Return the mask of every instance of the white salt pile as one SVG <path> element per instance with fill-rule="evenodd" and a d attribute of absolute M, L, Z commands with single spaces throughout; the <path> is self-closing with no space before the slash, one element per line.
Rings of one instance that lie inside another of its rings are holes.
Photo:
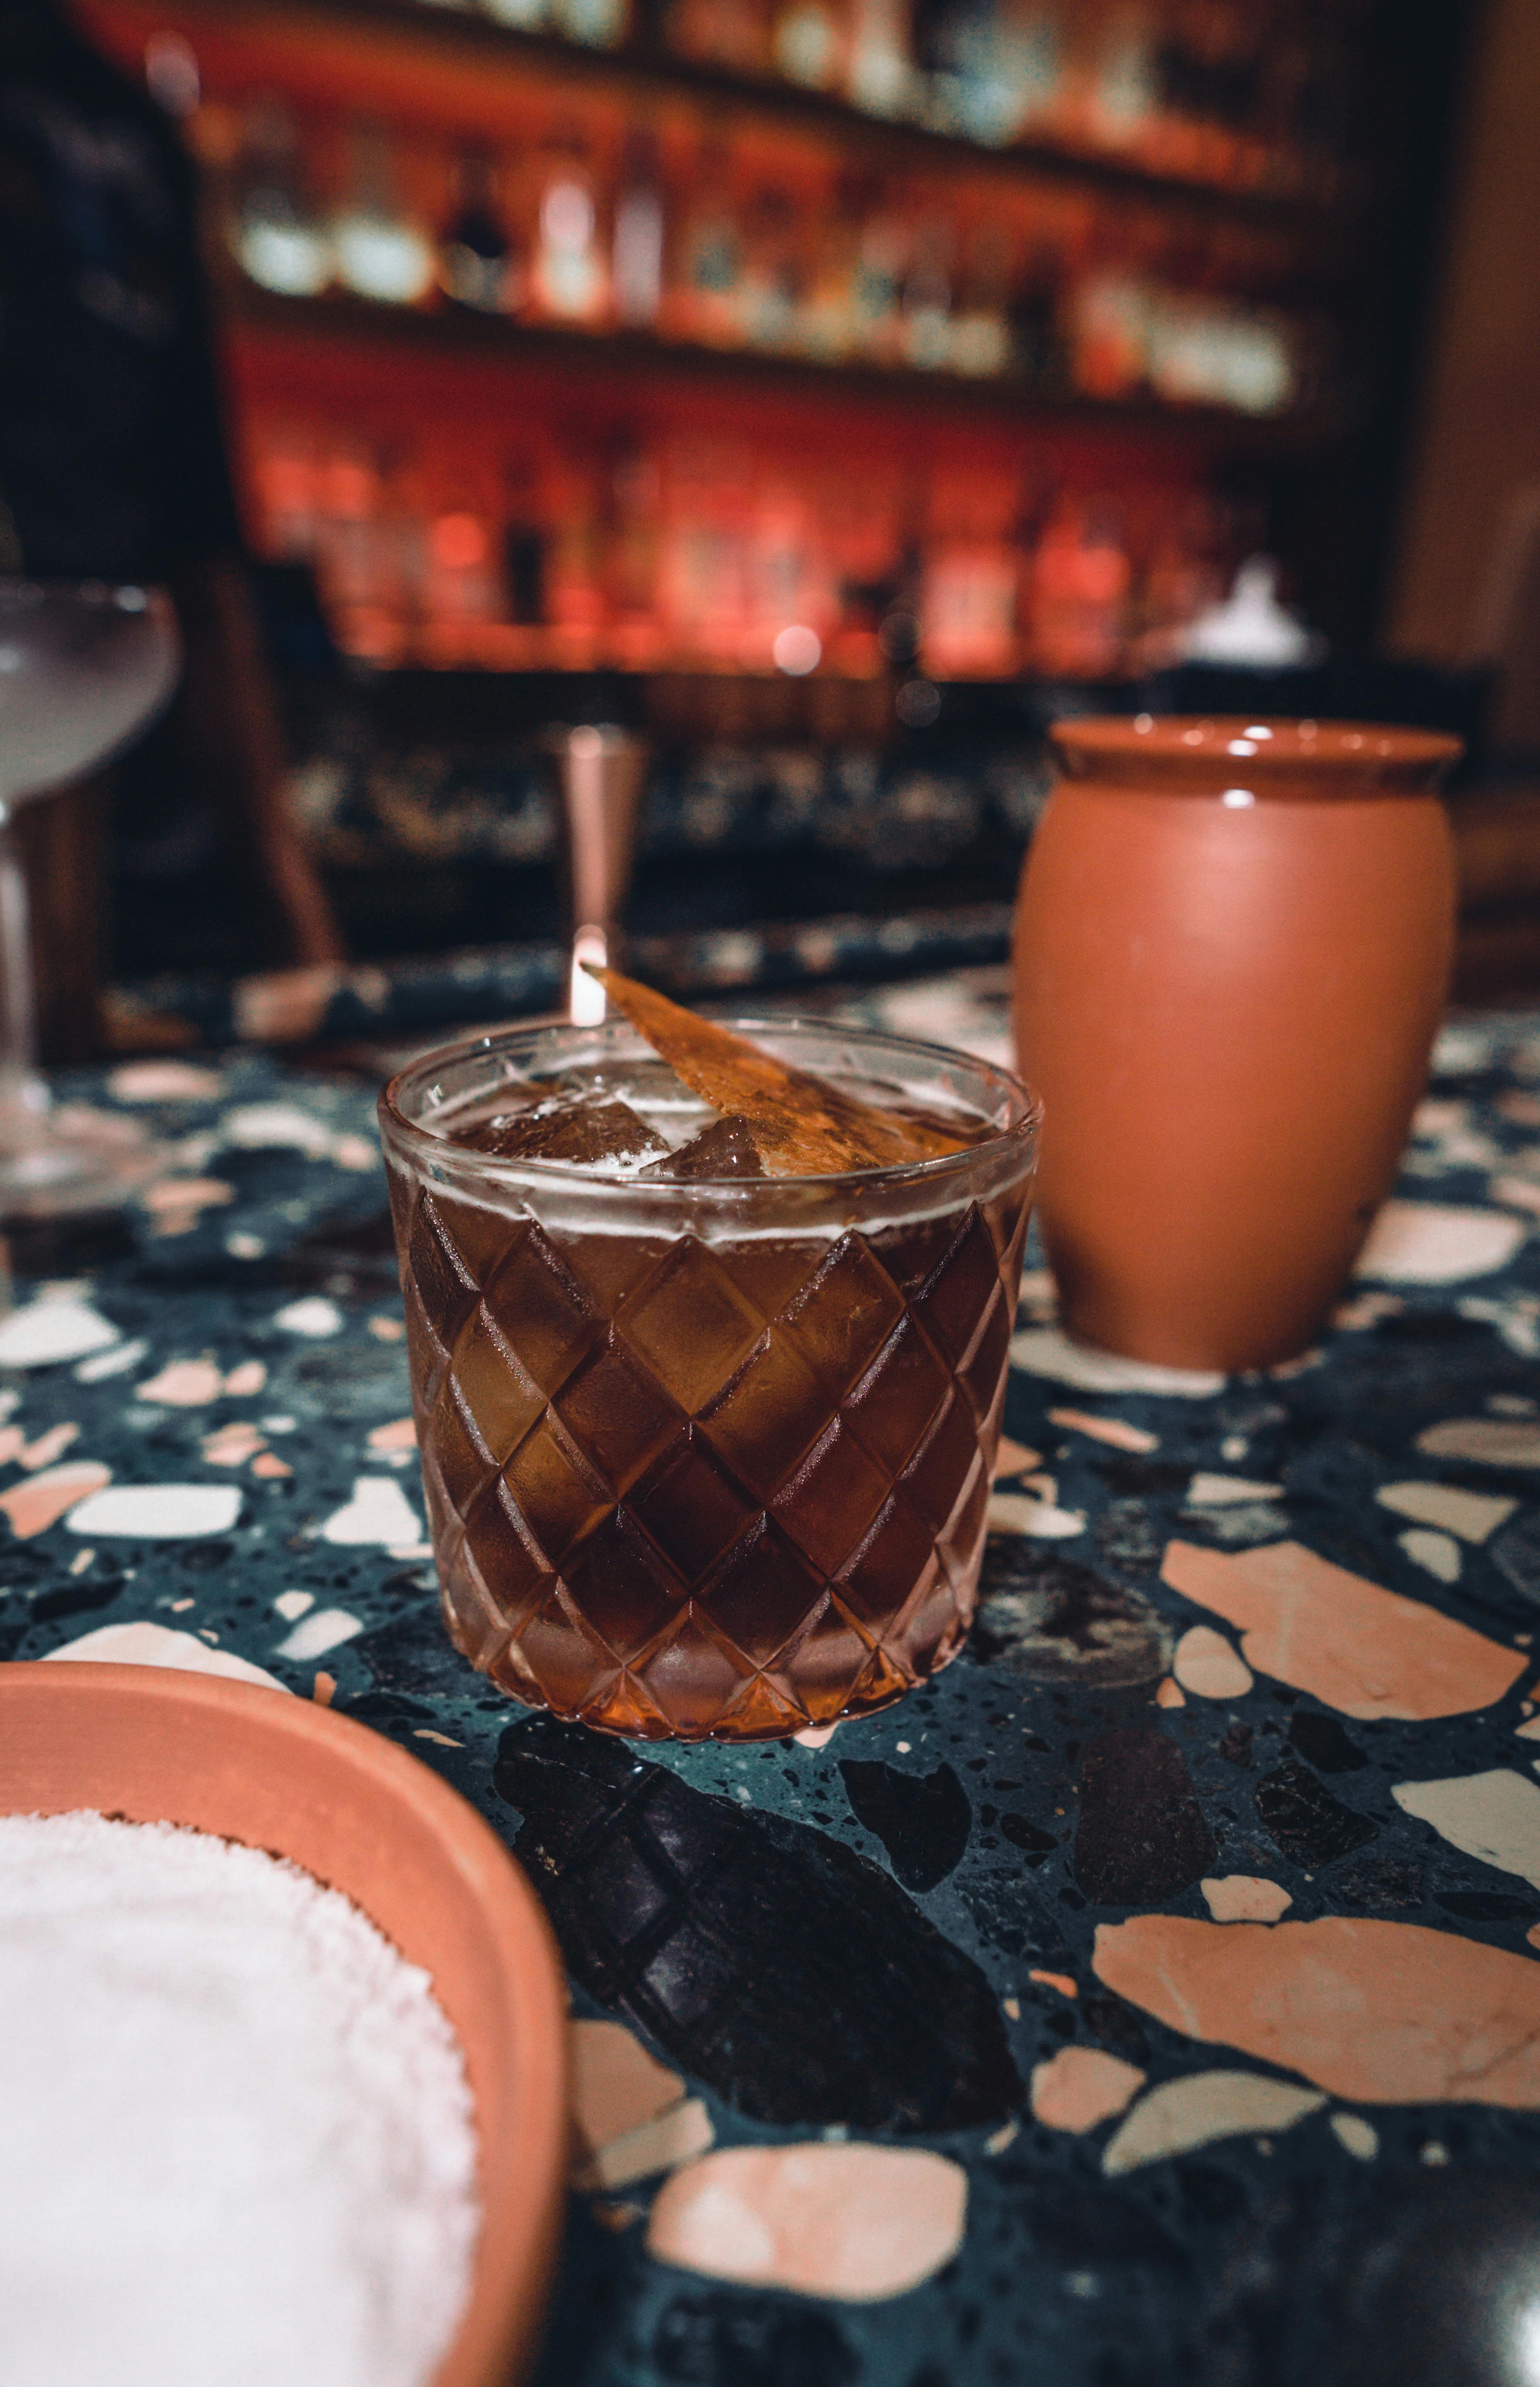
<path fill-rule="evenodd" d="M 13 2387 L 423 2387 L 448 2342 L 466 2295 L 478 2218 L 473 2109 L 458 2041 L 428 1983 L 344 1897 L 270 1855 L 191 1831 L 80 1814 L 0 1820 L 0 2375 Z"/>

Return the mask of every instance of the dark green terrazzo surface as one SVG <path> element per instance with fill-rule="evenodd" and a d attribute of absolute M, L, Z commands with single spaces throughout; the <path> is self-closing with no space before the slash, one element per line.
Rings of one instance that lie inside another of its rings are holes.
<path fill-rule="evenodd" d="M 705 2102 L 719 2146 L 845 2136 L 940 2149 L 968 2171 L 968 2229 L 958 2259 L 908 2296 L 859 2306 L 720 2284 L 662 2265 L 645 2251 L 647 2185 L 594 2210 L 575 2198 L 542 2387 L 1098 2387 L 1193 2379 L 1229 2387 L 1539 2381 L 1540 2112 L 1473 2104 L 1375 2105 L 1367 2159 L 1333 2131 L 1334 2100 L 1273 2137 L 1221 2137 L 1110 2179 L 1101 2163 L 1116 2122 L 1077 2136 L 1032 2119 L 1031 2071 L 1068 2044 L 1104 2047 L 1161 2083 L 1223 2066 L 1292 2075 L 1185 2036 L 1110 1993 L 1091 1970 L 1095 1928 L 1146 1912 L 1205 1918 L 1201 1877 L 1260 1875 L 1290 1892 L 1290 1921 L 1340 1913 L 1421 1925 L 1531 1960 L 1540 1913 L 1540 1825 L 1528 1874 L 1465 1853 L 1394 1802 L 1391 1785 L 1508 1769 L 1534 1782 L 1523 1722 L 1540 1587 L 1540 1017 L 1449 1029 L 1401 1194 L 1470 1215 L 1448 1230 L 1457 1271 L 1493 1218 L 1512 1222 L 1500 1269 L 1365 1287 L 1307 1365 L 1195 1396 L 1087 1388 L 1053 1336 L 1045 1283 L 1029 1277 L 1005 1429 L 1044 1458 L 1060 1529 L 991 1538 L 980 1625 L 963 1658 L 926 1690 L 821 1746 L 630 1749 L 517 1710 L 469 1672 L 440 1634 L 413 1456 L 369 1439 L 409 1411 L 405 1355 L 373 1131 L 373 1088 L 244 1056 L 226 1065 L 147 1065 L 75 1090 L 129 1108 L 172 1147 L 167 1175 L 204 1189 L 113 1229 L 17 1244 L 19 1314 L 0 1329 L 0 1503 L 20 1526 L 53 1469 L 97 1461 L 117 1485 L 228 1485 L 239 1505 L 228 1530 L 141 1538 L 86 1529 L 88 1507 L 0 1547 L 0 1657 L 36 1660 L 97 1629 L 149 1621 L 256 1665 L 397 1739 L 459 1787 L 521 1854 L 551 1910 L 574 1978 L 574 2011 L 626 2018 Z M 1423 1723 L 1355 1721 L 1262 1673 L 1242 1697 L 1156 1705 L 1177 1636 L 1212 1617 L 1161 1583 L 1171 1538 L 1233 1552 L 1289 1538 L 1525 1656 L 1498 1704 Z M 1407 1479 L 1507 1497 L 1515 1506 L 1483 1545 L 1414 1540 L 1375 1491 Z M 1428 1456 L 1417 1436 L 1450 1418 L 1525 1423 L 1502 1463 Z M 937 1036 L 1001 1031 L 986 1004 L 942 986 L 928 996 Z M 1154 1446 L 1128 1451 L 1049 1419 L 1056 1407 L 1143 1430 Z M 1203 1472 L 1280 1487 L 1222 1505 L 1193 1497 Z M 889 1016 L 913 1029 L 928 996 L 908 987 Z M 12 1367 L 19 1332 L 44 1355 Z"/>

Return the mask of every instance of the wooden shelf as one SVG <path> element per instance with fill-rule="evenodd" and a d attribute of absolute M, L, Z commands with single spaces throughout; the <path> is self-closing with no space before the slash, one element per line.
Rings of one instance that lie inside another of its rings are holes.
<path fill-rule="evenodd" d="M 373 343 L 401 350 L 507 363 L 595 369 L 633 380 L 693 380 L 789 394 L 826 393 L 829 397 L 898 408 L 1176 439 L 1237 453 L 1317 453 L 1343 436 L 1344 423 L 1324 410 L 1281 417 L 1253 417 L 1229 410 L 1141 400 L 1125 402 L 1045 396 L 1018 376 L 971 377 L 949 372 L 816 360 L 749 349 L 720 349 L 623 331 L 594 333 L 559 325 L 529 324 L 460 309 L 397 307 L 335 291 L 311 299 L 269 294 L 231 272 L 222 277 L 225 318 L 239 328 L 322 344 Z"/>
<path fill-rule="evenodd" d="M 1338 224 L 1350 193 L 1314 194 L 1241 189 L 1147 166 L 1130 158 L 1040 137 L 995 146 L 909 121 L 873 116 L 839 98 L 772 78 L 741 75 L 635 40 L 612 49 L 591 48 L 555 35 L 520 32 L 452 0 L 184 0 L 181 13 L 229 23 L 259 23 L 293 32 L 351 23 L 417 44 L 425 43 L 592 87 L 660 95 L 685 94 L 735 111 L 837 136 L 841 149 L 898 170 L 966 166 L 1009 171 L 1015 170 L 1192 208 L 1261 221 Z M 112 14 L 115 0 L 95 0 L 105 15 Z"/>

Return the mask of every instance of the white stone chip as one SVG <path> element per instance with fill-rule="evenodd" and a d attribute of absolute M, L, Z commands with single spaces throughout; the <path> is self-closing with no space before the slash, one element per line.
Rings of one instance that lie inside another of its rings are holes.
<path fill-rule="evenodd" d="M 142 1485 L 114 1485 L 88 1497 L 72 1510 L 67 1522 L 69 1530 L 87 1537 L 156 1539 L 207 1538 L 230 1531 L 240 1514 L 242 1496 L 238 1486 L 222 1484 L 163 1484 Z"/>

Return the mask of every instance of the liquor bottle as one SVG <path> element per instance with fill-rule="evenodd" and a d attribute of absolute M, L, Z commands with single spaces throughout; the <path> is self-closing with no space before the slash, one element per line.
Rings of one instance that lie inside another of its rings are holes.
<path fill-rule="evenodd" d="M 1094 234 L 1083 267 L 1073 278 L 1067 309 L 1072 384 L 1080 395 L 1104 401 L 1126 400 L 1147 385 L 1151 354 L 1151 284 L 1128 246 L 1108 229 Z"/>
<path fill-rule="evenodd" d="M 787 190 L 771 188 L 762 192 L 750 207 L 740 300 L 743 335 L 751 346 L 784 352 L 796 346 L 802 294 L 794 204 Z"/>
<path fill-rule="evenodd" d="M 270 429 L 265 423 L 257 435 L 252 479 L 257 495 L 259 520 L 259 545 L 263 555 L 273 562 L 300 562 L 309 560 L 316 541 L 319 479 L 313 440 L 307 432 L 286 427 Z"/>
<path fill-rule="evenodd" d="M 1109 146 L 1137 150 L 1144 146 L 1154 130 L 1161 105 L 1161 88 L 1154 26 L 1145 9 L 1122 10 L 1107 25 L 1095 69 L 1091 103 L 1092 128 L 1096 138 Z"/>
<path fill-rule="evenodd" d="M 950 227 L 939 218 L 927 218 L 916 223 L 902 301 L 902 347 L 904 360 L 912 366 L 931 370 L 943 368 L 951 362 L 952 257 L 953 241 Z"/>
<path fill-rule="evenodd" d="M 283 103 L 272 97 L 255 100 L 246 111 L 242 155 L 237 170 L 235 207 L 229 235 L 232 250 L 246 276 L 261 287 L 290 297 L 311 297 L 323 290 L 332 278 L 335 265 L 332 244 L 306 189 L 294 120 Z"/>
<path fill-rule="evenodd" d="M 677 337 L 720 347 L 738 346 L 744 337 L 742 309 L 743 248 L 737 210 L 733 201 L 730 157 L 725 144 L 713 140 L 702 148 L 699 161 L 693 203 L 688 214 L 678 253 L 678 277 L 664 312 L 669 328 Z"/>
<path fill-rule="evenodd" d="M 546 594 L 559 660 L 568 668 L 590 668 L 594 663 L 606 614 L 598 460 L 575 448 L 556 461 L 550 510 L 552 534 L 547 551 Z"/>
<path fill-rule="evenodd" d="M 606 312 L 610 297 L 610 276 L 599 241 L 595 192 L 580 139 L 569 133 L 553 141 L 539 205 L 537 241 L 531 279 L 536 304 L 545 316 L 594 325 Z"/>
<path fill-rule="evenodd" d="M 829 207 L 817 212 L 810 226 L 812 247 L 796 327 L 797 346 L 802 353 L 826 362 L 840 361 L 850 354 L 857 336 L 855 282 L 857 278 L 865 196 L 854 180 L 843 178 Z"/>
<path fill-rule="evenodd" d="M 910 42 L 907 16 L 901 0 L 854 0 L 847 54 L 845 86 L 851 103 L 865 112 L 884 118 L 903 118 L 914 112 L 920 99 L 919 83 Z"/>
<path fill-rule="evenodd" d="M 425 630 L 430 654 L 444 663 L 479 661 L 480 629 L 499 617 L 502 598 L 488 518 L 475 493 L 462 485 L 450 486 L 427 524 L 424 599 Z"/>
<path fill-rule="evenodd" d="M 674 0 L 666 18 L 667 44 L 681 54 L 713 63 L 737 72 L 752 75 L 766 72 L 771 65 L 769 9 L 765 0 Z"/>
<path fill-rule="evenodd" d="M 1014 56 L 1021 129 L 1027 129 L 1054 115 L 1064 103 L 1066 80 L 1064 31 L 1058 11 L 1051 5 L 1031 6 L 1015 19 L 1013 30 Z"/>
<path fill-rule="evenodd" d="M 503 567 L 508 619 L 516 625 L 531 627 L 544 624 L 548 617 L 546 589 L 547 533 L 541 507 L 538 474 L 533 459 L 518 454 L 509 459 L 504 467 L 504 501 Z"/>
<path fill-rule="evenodd" d="M 807 88 L 829 91 L 840 81 L 845 45 L 841 24 L 828 0 L 787 0 L 776 16 L 774 38 L 775 67 L 787 80 Z"/>
<path fill-rule="evenodd" d="M 494 163 L 485 149 L 468 145 L 457 159 L 454 209 L 438 245 L 437 277 L 445 295 L 454 303 L 480 312 L 499 313 L 515 310 L 522 296 L 517 264 L 499 219 Z"/>
<path fill-rule="evenodd" d="M 634 436 L 626 436 L 609 460 L 609 500 L 605 563 L 610 646 L 617 663 L 631 668 L 646 668 L 659 661 L 663 648 L 658 618 L 658 579 L 660 563 L 662 479 L 657 460 Z"/>
<path fill-rule="evenodd" d="M 553 0 L 555 28 L 570 39 L 590 47 L 612 48 L 623 41 L 627 31 L 629 11 L 625 0 Z"/>
<path fill-rule="evenodd" d="M 332 230 L 340 280 L 357 294 L 383 303 L 410 305 L 422 300 L 433 283 L 435 269 L 434 247 L 421 226 L 401 211 L 398 199 L 389 137 L 383 124 L 362 120 L 352 128 L 349 143 L 348 197 L 334 218 Z"/>
<path fill-rule="evenodd" d="M 1016 137 L 1034 106 L 1040 106 L 1044 66 L 1040 45 L 1024 38 L 1009 12 L 1008 0 L 947 0 L 930 20 L 928 39 L 934 64 L 928 113 L 937 127 L 989 145 L 1001 146 Z"/>
<path fill-rule="evenodd" d="M 615 206 L 612 274 L 614 309 L 618 322 L 630 328 L 651 329 L 657 325 L 663 302 L 665 225 L 664 197 L 660 176 L 656 138 L 644 131 L 635 131 L 628 134 Z"/>
<path fill-rule="evenodd" d="M 385 510 L 381 458 L 368 443 L 351 439 L 334 449 L 321 472 L 314 549 L 318 581 L 335 638 L 344 651 L 376 663 L 398 661 L 402 635 L 397 548 Z"/>
<path fill-rule="evenodd" d="M 1066 268 L 1062 248 L 1041 237 L 1029 247 L 1016 283 L 1008 311 L 1013 367 L 1041 397 L 1057 398 L 1068 393 L 1069 374 L 1062 324 Z"/>
<path fill-rule="evenodd" d="M 1036 666 L 1052 676 L 1103 678 L 1115 673 L 1123 656 L 1126 608 L 1131 575 L 1115 505 L 1105 499 L 1066 499 L 1050 518 L 1031 563 L 1030 643 Z"/>
<path fill-rule="evenodd" d="M 520 31 L 528 32 L 539 31 L 548 23 L 550 13 L 549 0 L 481 0 L 488 14 L 498 21 Z"/>
<path fill-rule="evenodd" d="M 903 221 L 888 202 L 879 197 L 865 220 L 860 236 L 852 288 L 852 335 L 857 349 L 874 361 L 890 364 L 901 360 L 903 347 L 902 301 L 909 241 Z"/>
<path fill-rule="evenodd" d="M 976 227 L 960 285 L 950 334 L 951 363 L 957 372 L 979 377 L 1004 373 L 1009 361 L 1011 343 L 1007 319 L 1012 259 L 1009 234 L 998 221 L 987 221 Z"/>
<path fill-rule="evenodd" d="M 926 558 L 920 608 L 921 653 L 926 670 L 935 677 L 991 678 L 1010 674 L 1016 662 L 1017 568 L 1011 549 L 1002 536 L 943 536 L 933 541 Z"/>

